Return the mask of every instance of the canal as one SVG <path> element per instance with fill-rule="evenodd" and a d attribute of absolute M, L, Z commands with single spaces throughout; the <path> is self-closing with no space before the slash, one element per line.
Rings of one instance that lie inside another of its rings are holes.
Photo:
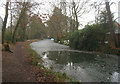
<path fill-rule="evenodd" d="M 68 46 L 62 45 L 54 42 L 48 39 L 47 39 L 39 41 L 35 42 L 34 42 L 30 44 L 33 50 L 35 50 L 42 58 L 44 62 L 44 66 L 50 69 L 52 66 L 54 71 L 58 71 L 64 73 L 64 72 L 71 78 L 75 81 L 86 82 L 117 82 L 119 81 L 120 83 L 119 76 L 120 76 L 118 66 L 118 56 L 113 55 L 109 55 L 100 53 L 91 52 L 87 52 L 75 50 L 70 49 Z"/>

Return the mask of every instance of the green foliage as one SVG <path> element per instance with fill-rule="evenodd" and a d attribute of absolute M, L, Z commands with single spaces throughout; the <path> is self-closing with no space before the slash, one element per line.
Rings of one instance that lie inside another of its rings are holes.
<path fill-rule="evenodd" d="M 68 77 L 66 73 L 56 72 L 52 71 L 52 73 L 56 75 L 59 79 L 59 80 L 66 79 L 67 79 L 73 82 L 71 78 Z"/>
<path fill-rule="evenodd" d="M 63 44 L 68 46 L 69 44 L 69 40 L 68 42 L 69 38 L 62 38 L 58 41 L 55 42 L 62 44 Z"/>
<path fill-rule="evenodd" d="M 70 47 L 75 48 L 73 49 L 77 49 L 78 42 L 79 34 L 80 31 L 78 31 L 80 30 L 76 31 L 70 35 L 69 40 L 70 38 Z"/>
<path fill-rule="evenodd" d="M 99 47 L 99 45 L 104 45 L 105 38 L 106 32 L 104 30 L 103 26 L 99 24 L 94 24 L 92 25 L 88 25 L 83 29 L 75 32 L 70 35 L 70 47 L 75 48 L 73 49 L 86 50 L 90 51 L 97 50 Z"/>
<path fill-rule="evenodd" d="M 17 29 L 15 37 L 15 41 L 23 41 L 27 39 L 42 39 L 46 37 L 47 36 L 46 33 L 47 35 L 47 30 L 44 24 L 44 22 L 43 24 L 41 19 L 39 19 L 41 18 L 36 15 L 35 15 L 29 18 L 30 20 L 29 25 L 25 23 L 23 22 L 25 21 L 21 21 L 21 22 Z M 12 43 L 13 36 L 13 32 L 15 28 L 14 24 L 11 29 L 11 27 L 8 27 L 6 30 L 5 40 L 7 41 L 11 41 Z M 24 20 L 23 17 L 22 20 Z"/>
<path fill-rule="evenodd" d="M 43 66 L 45 65 L 40 64 L 36 65 L 40 68 L 38 69 L 42 69 L 46 70 L 47 68 Z"/>
<path fill-rule="evenodd" d="M 35 15 L 30 18 L 31 22 L 30 24 L 30 28 L 27 29 L 27 35 L 29 39 L 39 39 L 47 37 L 46 36 L 46 31 L 47 31 L 45 26 L 43 22 L 42 24 L 42 20 L 36 15 Z"/>
<path fill-rule="evenodd" d="M 37 65 L 38 63 L 35 58 L 32 60 L 32 65 Z"/>
<path fill-rule="evenodd" d="M 62 15 L 62 10 L 60 8 L 56 7 L 55 7 L 53 11 L 53 14 L 47 22 L 48 28 L 48 35 L 51 37 L 55 38 L 55 42 L 57 42 L 61 40 L 61 39 L 66 37 L 69 32 L 67 31 L 70 31 L 70 27 L 72 30 L 70 20 L 73 20 L 71 18 L 63 14 Z"/>
<path fill-rule="evenodd" d="M 5 41 L 12 41 L 12 36 L 11 32 L 8 32 L 7 30 L 5 37 Z"/>
<path fill-rule="evenodd" d="M 50 66 L 50 69 L 53 70 L 53 66 Z"/>
<path fill-rule="evenodd" d="M 107 12 L 105 11 L 101 11 L 99 15 L 97 15 L 96 22 L 96 24 L 90 25 L 86 25 L 84 29 L 76 31 L 70 34 L 72 35 L 69 36 L 70 42 L 70 47 L 71 47 L 75 49 L 84 50 L 93 51 L 97 51 L 106 52 L 104 53 L 108 52 L 107 53 L 113 52 L 117 52 L 113 50 L 112 51 L 109 44 L 105 44 L 105 41 L 108 41 L 108 35 L 107 37 L 106 33 L 110 32 L 108 21 Z M 112 14 L 112 20 L 114 16 Z"/>

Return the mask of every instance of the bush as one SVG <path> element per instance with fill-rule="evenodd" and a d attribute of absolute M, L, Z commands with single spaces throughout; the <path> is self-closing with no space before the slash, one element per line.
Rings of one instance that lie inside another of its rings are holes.
<path fill-rule="evenodd" d="M 78 42 L 79 36 L 79 32 L 81 31 L 76 31 L 70 35 L 69 40 L 70 38 L 70 44 L 69 42 L 70 47 L 71 47 L 75 49 L 77 49 L 77 45 L 80 44 Z"/>
<path fill-rule="evenodd" d="M 12 36 L 11 32 L 6 32 L 5 39 L 5 41 L 9 42 L 7 41 L 12 41 Z"/>
<path fill-rule="evenodd" d="M 73 49 L 86 50 L 90 51 L 97 50 L 98 50 L 99 46 L 100 45 L 104 45 L 105 37 L 106 34 L 103 29 L 103 26 L 99 24 L 95 24 L 93 25 L 87 25 L 84 29 L 80 30 L 77 31 L 71 34 L 69 38 L 70 40 L 70 47 L 75 48 Z"/>

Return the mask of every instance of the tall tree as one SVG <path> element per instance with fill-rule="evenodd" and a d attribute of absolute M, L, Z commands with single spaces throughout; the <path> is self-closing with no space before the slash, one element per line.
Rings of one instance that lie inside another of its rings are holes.
<path fill-rule="evenodd" d="M 24 2 L 19 2 L 20 7 L 19 5 L 18 9 L 19 8 L 18 10 L 20 10 L 20 13 L 18 15 L 17 22 L 15 28 L 13 32 L 13 37 L 12 35 L 13 40 L 11 41 L 15 42 L 15 36 L 17 32 L 18 28 L 20 25 L 21 24 L 24 26 L 21 26 L 22 32 L 23 33 L 21 37 L 24 41 L 25 38 L 26 28 L 27 23 L 28 25 L 27 17 L 29 17 L 29 15 L 27 14 L 31 13 L 32 7 L 33 9 L 40 4 L 36 3 Z"/>
<path fill-rule="evenodd" d="M 106 8 L 108 17 L 110 30 L 111 40 L 111 44 L 114 49 L 116 46 L 116 39 L 114 29 L 112 17 L 110 9 L 110 6 L 108 0 L 106 0 L 105 4 L 106 2 Z"/>
<path fill-rule="evenodd" d="M 58 40 L 59 40 L 63 37 L 64 37 L 67 31 L 66 32 L 67 26 L 66 25 L 67 21 L 67 16 L 66 16 L 62 14 L 62 10 L 57 7 L 55 7 L 53 13 L 54 14 L 50 17 L 50 21 L 49 19 L 47 23 L 48 25 L 48 29 L 50 30 L 49 34 L 51 35 L 49 36 L 52 36 Z M 64 19 L 65 17 L 66 19 L 66 20 Z M 52 30 L 52 31 L 51 32 L 51 30 Z"/>
<path fill-rule="evenodd" d="M 27 28 L 28 39 L 42 39 L 40 38 L 44 39 L 46 36 L 46 29 L 44 23 L 42 23 L 42 19 L 39 19 L 41 18 L 37 15 L 35 15 L 30 18 L 30 22 L 29 27 L 31 28 Z"/>
<path fill-rule="evenodd" d="M 10 31 L 12 35 L 12 28 L 13 22 L 12 24 L 13 19 L 12 8 L 12 2 L 10 2 L 10 25 L 11 31 Z"/>
<path fill-rule="evenodd" d="M 73 0 L 72 4 L 73 6 L 72 10 L 73 8 L 73 15 L 75 19 L 76 23 L 75 26 L 76 24 L 75 29 L 76 30 L 78 30 L 79 24 L 78 20 L 78 16 L 77 12 L 76 5 L 74 1 L 75 0 Z"/>
<path fill-rule="evenodd" d="M 74 19 L 75 23 L 73 22 L 74 23 L 73 25 L 74 28 L 72 28 L 73 29 L 73 33 L 75 30 L 78 30 L 78 27 L 79 27 L 79 21 L 78 21 L 78 18 L 81 18 L 84 13 L 90 12 L 86 8 L 87 7 L 88 0 L 79 0 L 77 2 L 75 0 L 73 0 L 70 2 L 69 11 L 70 11 L 71 18 Z M 71 21 L 72 21 L 72 20 Z M 71 22 L 72 23 L 72 22 Z"/>
<path fill-rule="evenodd" d="M 13 40 L 12 40 L 14 44 L 15 40 L 15 37 L 17 29 L 20 23 L 26 9 L 26 5 L 29 4 L 24 2 L 23 5 L 21 12 L 17 21 L 17 23 L 15 27 L 15 29 L 13 33 Z"/>
<path fill-rule="evenodd" d="M 2 44 L 4 44 L 5 36 L 6 27 L 8 15 L 8 8 L 9 2 L 6 2 L 6 8 L 5 15 L 2 28 Z"/>

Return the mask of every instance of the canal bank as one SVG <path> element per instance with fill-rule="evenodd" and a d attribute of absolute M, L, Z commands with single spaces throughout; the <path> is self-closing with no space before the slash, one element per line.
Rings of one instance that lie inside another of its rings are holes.
<path fill-rule="evenodd" d="M 25 45 L 25 50 L 27 53 L 28 59 L 30 64 L 33 65 L 36 70 L 35 69 L 36 76 L 36 80 L 39 82 L 73 82 L 72 79 L 69 78 L 66 74 L 67 73 L 56 72 L 58 71 L 53 71 L 53 67 L 52 66 L 49 68 L 48 68 L 43 65 L 45 61 L 44 61 L 38 53 L 35 52 L 37 51 L 32 50 L 30 44 L 31 43 L 33 42 L 31 40 L 29 43 L 28 41 Z"/>
<path fill-rule="evenodd" d="M 42 59 L 45 63 L 43 63 L 45 67 L 50 68 L 52 64 L 52 66 L 54 71 L 58 71 L 64 73 L 65 73 L 75 81 L 84 82 L 118 82 L 119 73 L 118 66 L 118 56 L 103 54 L 94 53 L 82 52 L 74 50 L 72 50 L 67 46 L 56 43 L 48 39 L 47 39 L 39 41 L 35 42 L 34 42 L 30 44 L 33 50 L 34 50 L 40 55 Z"/>

